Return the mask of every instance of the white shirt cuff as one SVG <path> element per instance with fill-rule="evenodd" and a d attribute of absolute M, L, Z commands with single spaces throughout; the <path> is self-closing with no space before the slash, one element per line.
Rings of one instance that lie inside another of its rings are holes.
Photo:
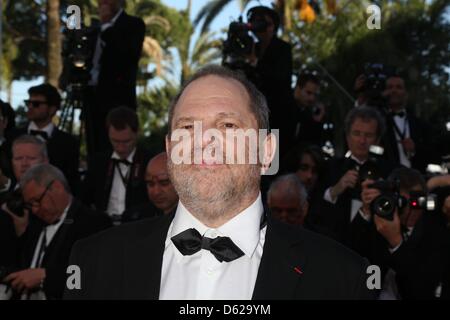
<path fill-rule="evenodd" d="M 397 251 L 398 248 L 402 245 L 403 241 L 403 239 L 400 243 L 400 244 L 393 248 L 389 248 L 389 252 L 392 254 L 396 251 Z"/>
<path fill-rule="evenodd" d="M 8 180 L 4 187 L 2 188 L 0 188 L 0 192 L 4 192 L 8 191 L 11 185 L 11 179 L 8 179 Z"/>
<path fill-rule="evenodd" d="M 331 196 L 331 188 L 328 188 L 325 192 L 323 198 L 324 200 L 333 204 L 336 204 L 337 201 L 337 197 L 333 200 Z"/>

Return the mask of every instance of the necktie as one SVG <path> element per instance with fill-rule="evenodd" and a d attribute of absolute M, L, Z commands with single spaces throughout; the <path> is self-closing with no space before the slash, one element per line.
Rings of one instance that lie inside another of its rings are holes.
<path fill-rule="evenodd" d="M 39 130 L 30 130 L 30 134 L 37 137 L 41 137 L 45 141 L 47 141 L 49 137 L 48 136 L 47 132 Z"/>
<path fill-rule="evenodd" d="M 171 238 L 172 241 L 179 251 L 184 255 L 192 255 L 201 250 L 202 249 L 208 250 L 215 256 L 218 261 L 223 262 L 223 261 L 228 262 L 232 261 L 244 255 L 244 253 L 233 242 L 229 237 L 217 237 L 213 239 L 202 236 L 200 234 L 196 229 L 192 228 L 186 230 Z"/>

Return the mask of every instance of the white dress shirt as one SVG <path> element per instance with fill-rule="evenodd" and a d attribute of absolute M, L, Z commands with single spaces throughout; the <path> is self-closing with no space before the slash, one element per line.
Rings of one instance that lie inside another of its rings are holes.
<path fill-rule="evenodd" d="M 409 123 L 406 116 L 402 117 L 398 115 L 393 115 L 393 119 L 397 127 L 401 133 L 405 133 L 403 138 L 409 138 L 410 136 L 410 132 Z M 402 139 L 398 133 L 394 128 L 395 138 L 396 136 L 397 145 L 399 156 L 399 163 L 409 168 L 411 167 L 411 163 L 404 151 L 404 149 L 402 143 Z"/>
<path fill-rule="evenodd" d="M 41 245 L 43 241 L 45 232 L 46 241 L 45 248 L 49 246 L 56 233 L 60 227 L 63 223 L 67 215 L 67 213 L 71 205 L 72 201 L 71 199 L 69 203 L 63 212 L 58 222 L 55 224 L 44 227 L 41 233 L 35 248 L 33 258 L 31 263 L 30 268 L 40 268 L 43 259 L 45 255 L 45 252 L 41 252 Z"/>
<path fill-rule="evenodd" d="M 51 122 L 46 126 L 42 128 L 39 128 L 33 121 L 31 122 L 30 122 L 27 129 L 27 133 L 30 134 L 31 130 L 35 130 L 42 131 L 47 133 L 48 138 L 51 138 L 55 125 Z M 45 142 L 47 142 L 40 136 L 35 136 Z"/>
<path fill-rule="evenodd" d="M 126 193 L 126 187 L 123 182 L 119 172 L 119 168 L 124 178 L 125 177 L 128 179 L 130 172 L 131 167 L 119 162 L 114 168 L 113 180 L 108 203 L 107 210 L 108 215 L 121 215 L 125 211 Z M 136 150 L 135 148 L 126 159 L 132 164 Z M 119 156 L 115 151 L 110 158 L 120 160 Z"/>
<path fill-rule="evenodd" d="M 110 22 L 104 23 L 100 26 L 101 29 L 99 33 L 97 38 L 95 51 L 93 57 L 92 63 L 92 67 L 90 72 L 91 76 L 91 78 L 88 84 L 92 86 L 96 86 L 98 83 L 98 79 L 100 71 L 100 61 L 104 45 L 104 43 L 101 38 L 101 33 L 105 31 L 107 29 L 113 26 L 120 15 L 123 11 L 123 9 L 120 9 Z"/>
<path fill-rule="evenodd" d="M 358 210 L 360 210 L 362 206 L 362 201 L 361 201 L 357 199 L 352 199 L 351 201 L 351 205 L 350 222 L 353 221 L 353 220 L 358 212 Z M 332 198 L 331 193 L 331 187 L 327 188 L 324 194 L 323 199 L 328 202 L 333 204 L 337 204 L 336 203 L 338 199 L 338 195 L 335 199 Z M 352 155 L 350 155 L 350 158 L 357 162 L 359 165 L 363 165 L 366 161 L 361 161 Z"/>
<path fill-rule="evenodd" d="M 163 258 L 160 293 L 159 299 L 164 300 L 172 299 L 177 300 L 191 299 L 196 300 L 223 300 L 227 299 L 248 300 L 252 297 L 265 242 L 266 226 L 261 229 L 261 219 L 264 211 L 260 194 L 255 202 L 228 222 L 218 228 L 209 228 L 198 220 L 179 202 L 175 216 L 168 230 Z M 202 249 L 191 256 L 183 256 L 174 245 L 170 238 L 190 228 L 194 228 L 202 235 L 212 238 L 219 236 L 228 236 L 244 252 L 243 256 L 230 262 L 219 262 L 210 251 Z"/>

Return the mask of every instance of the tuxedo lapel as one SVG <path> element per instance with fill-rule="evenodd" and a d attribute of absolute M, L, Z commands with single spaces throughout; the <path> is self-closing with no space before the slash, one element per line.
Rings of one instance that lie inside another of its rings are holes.
<path fill-rule="evenodd" d="M 146 299 L 155 300 L 159 299 L 159 295 L 161 279 L 161 274 L 164 250 L 165 250 L 165 242 L 170 224 L 175 214 L 168 214 L 156 219 L 152 224 L 147 236 L 130 245 L 126 246 L 124 253 L 124 269 L 123 296 L 130 299 Z"/>
<path fill-rule="evenodd" d="M 297 247 L 301 244 L 298 237 L 290 237 L 286 235 L 293 233 L 289 228 L 269 218 L 263 254 L 258 272 L 252 299 L 255 300 L 278 299 L 293 299 L 295 291 L 299 289 L 307 261 L 304 251 Z M 301 228 L 295 231 L 301 232 Z"/>

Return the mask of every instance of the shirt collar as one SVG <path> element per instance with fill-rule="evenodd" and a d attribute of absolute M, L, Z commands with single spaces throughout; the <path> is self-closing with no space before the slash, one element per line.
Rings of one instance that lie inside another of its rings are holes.
<path fill-rule="evenodd" d="M 64 221 L 65 220 L 69 209 L 72 203 L 72 198 L 71 198 L 68 203 L 68 204 L 61 215 L 57 223 L 47 226 L 47 229 L 51 229 L 52 228 L 56 230 L 58 230 L 62 223 L 63 225 Z"/>
<path fill-rule="evenodd" d="M 352 159 L 353 160 L 360 165 L 363 165 L 367 160 L 367 159 L 363 161 L 360 160 L 353 155 L 350 150 L 346 153 L 345 157 L 348 158 Z"/>
<path fill-rule="evenodd" d="M 42 128 L 38 128 L 38 127 L 33 121 L 29 123 L 27 132 L 30 133 L 31 130 L 35 130 L 42 131 L 46 132 L 48 137 L 51 138 L 53 131 L 55 127 L 53 123 L 51 122 L 46 126 Z"/>
<path fill-rule="evenodd" d="M 128 161 L 131 163 L 133 163 L 134 156 L 136 152 L 136 148 L 133 149 L 133 150 L 126 159 Z M 111 157 L 111 159 L 114 159 L 121 160 L 120 156 L 114 151 Z"/>
<path fill-rule="evenodd" d="M 116 14 L 110 21 L 105 23 L 101 25 L 101 30 L 103 31 L 110 27 L 112 27 L 115 23 L 118 18 L 124 10 L 122 9 L 124 8 L 120 8 L 118 12 Z"/>
<path fill-rule="evenodd" d="M 260 239 L 260 230 L 261 218 L 264 213 L 264 208 L 262 203 L 261 194 L 259 194 L 256 200 L 248 207 L 223 225 L 215 229 L 206 226 L 192 215 L 180 201 L 179 201 L 175 216 L 168 234 L 166 242 L 166 247 L 172 243 L 171 238 L 176 235 L 190 228 L 195 228 L 201 235 L 205 234 L 207 230 L 215 230 L 219 236 L 225 236 L 230 237 L 233 242 L 250 258 L 251 258 L 256 249 Z"/>

